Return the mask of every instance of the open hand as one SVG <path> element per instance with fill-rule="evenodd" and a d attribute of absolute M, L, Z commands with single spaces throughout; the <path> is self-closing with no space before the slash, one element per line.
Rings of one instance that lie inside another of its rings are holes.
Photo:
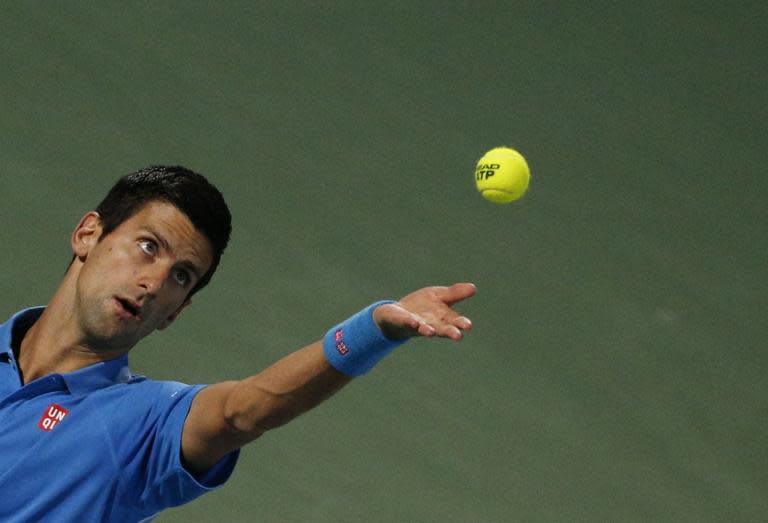
<path fill-rule="evenodd" d="M 449 338 L 457 341 L 463 339 L 463 331 L 471 330 L 472 324 L 469 318 L 458 314 L 451 306 L 474 295 L 476 291 L 475 285 L 470 283 L 457 283 L 448 287 L 438 286 L 422 288 L 402 298 L 398 302 L 379 306 L 374 311 L 373 318 L 385 336 L 393 340 L 421 336 L 431 337 L 435 336 Z"/>

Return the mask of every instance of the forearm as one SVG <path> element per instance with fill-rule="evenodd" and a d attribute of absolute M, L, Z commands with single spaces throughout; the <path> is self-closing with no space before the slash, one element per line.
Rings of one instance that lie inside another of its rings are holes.
<path fill-rule="evenodd" d="M 322 341 L 318 341 L 286 356 L 261 372 L 239 382 L 229 391 L 224 407 L 224 415 L 227 422 L 233 429 L 247 437 L 255 438 L 266 431 L 284 424 L 321 403 L 353 379 L 341 373 L 329 365 L 323 353 Z"/>
<path fill-rule="evenodd" d="M 322 402 L 350 381 L 351 377 L 346 376 L 329 365 L 324 356 L 321 342 L 316 342 L 281 359 L 260 373 L 239 381 L 221 382 L 205 388 L 196 396 L 186 420 L 182 440 L 182 456 L 185 464 L 192 472 L 203 472 L 228 453 L 254 440 L 267 431 L 282 425 Z"/>

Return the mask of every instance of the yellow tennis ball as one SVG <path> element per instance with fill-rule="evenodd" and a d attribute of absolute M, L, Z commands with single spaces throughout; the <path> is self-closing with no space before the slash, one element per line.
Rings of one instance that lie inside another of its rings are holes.
<path fill-rule="evenodd" d="M 524 157 L 516 150 L 506 147 L 497 147 L 485 153 L 482 158 L 478 161 L 475 172 L 475 179 L 477 189 L 485 199 L 498 204 L 505 204 L 517 200 L 525 194 L 529 185 L 530 177 L 530 170 Z"/>

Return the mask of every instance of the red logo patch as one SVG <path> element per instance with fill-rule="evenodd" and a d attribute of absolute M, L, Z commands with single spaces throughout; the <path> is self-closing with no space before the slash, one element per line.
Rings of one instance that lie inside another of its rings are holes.
<path fill-rule="evenodd" d="M 349 351 L 348 347 L 346 345 L 343 340 L 343 332 L 341 328 L 335 332 L 335 346 L 338 352 L 342 355 L 346 355 Z"/>
<path fill-rule="evenodd" d="M 69 412 L 68 410 L 56 404 L 51 404 L 46 409 L 44 413 L 38 422 L 37 427 L 45 431 L 51 431 Z"/>

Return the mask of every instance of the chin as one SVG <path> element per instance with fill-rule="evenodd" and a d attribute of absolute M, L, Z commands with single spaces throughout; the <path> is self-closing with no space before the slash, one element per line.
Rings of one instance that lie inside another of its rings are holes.
<path fill-rule="evenodd" d="M 88 346 L 92 351 L 97 353 L 120 352 L 126 352 L 138 343 L 140 339 L 135 333 L 127 333 L 120 329 L 102 329 L 92 329 L 86 332 L 86 337 Z"/>

